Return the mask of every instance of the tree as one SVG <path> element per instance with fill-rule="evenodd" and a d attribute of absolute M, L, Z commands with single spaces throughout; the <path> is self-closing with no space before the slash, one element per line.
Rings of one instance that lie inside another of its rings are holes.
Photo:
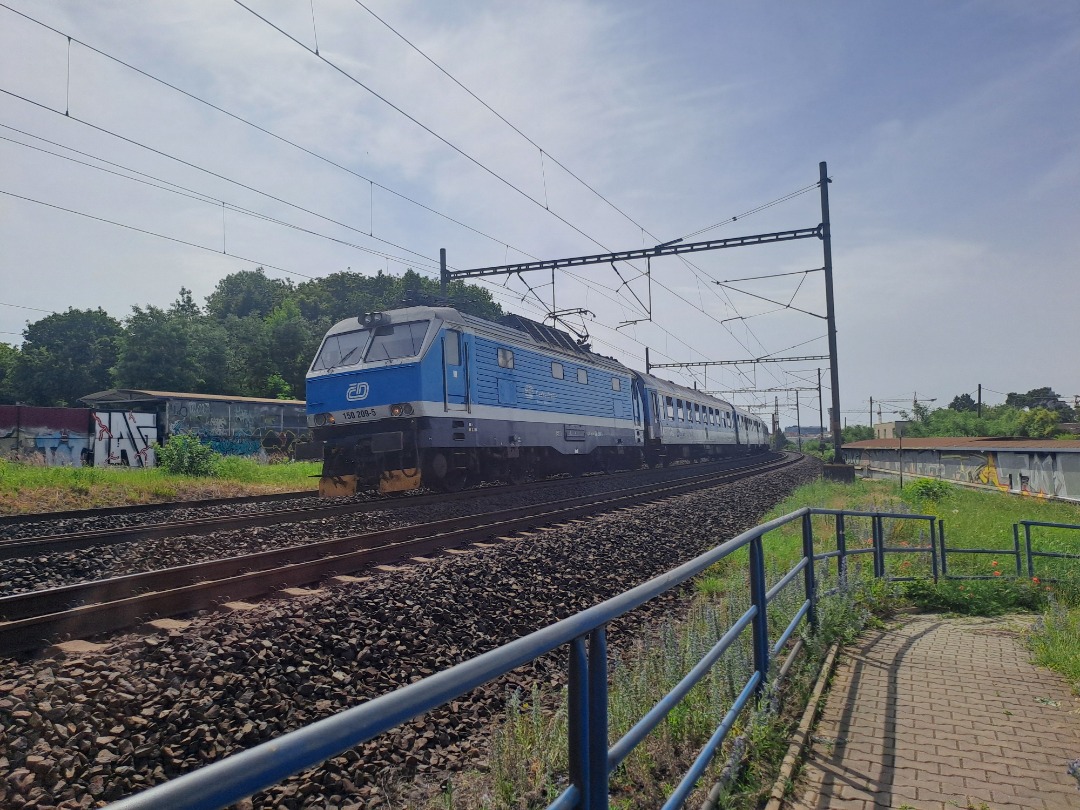
<path fill-rule="evenodd" d="M 12 404 L 16 401 L 12 385 L 15 363 L 19 353 L 18 348 L 6 343 L 0 343 L 0 404 Z"/>
<path fill-rule="evenodd" d="M 964 393 L 956 396 L 948 406 L 950 410 L 963 412 L 976 411 L 978 407 L 976 402 L 969 393 Z"/>
<path fill-rule="evenodd" d="M 1058 412 L 1062 421 L 1075 421 L 1077 415 L 1073 408 L 1061 399 L 1060 395 L 1056 394 L 1051 387 L 1044 387 L 1031 390 L 1024 394 L 1013 392 L 1007 393 L 1006 404 L 1018 408 L 1042 408 Z"/>
<path fill-rule="evenodd" d="M 244 396 L 265 396 L 267 378 L 277 370 L 270 353 L 269 327 L 262 318 L 229 316 L 220 325 L 225 333 L 229 351 L 227 363 L 227 388 L 222 393 Z"/>
<path fill-rule="evenodd" d="M 242 318 L 247 316 L 266 317 L 292 293 L 294 289 L 290 281 L 266 278 L 264 269 L 260 267 L 253 271 L 242 271 L 228 275 L 218 283 L 213 293 L 206 299 L 207 311 L 210 316 L 218 320 L 233 316 Z"/>
<path fill-rule="evenodd" d="M 127 338 L 117 360 L 114 377 L 117 387 L 184 392 L 196 391 L 199 377 L 191 358 L 191 332 L 184 318 L 151 305 L 144 309 L 136 305 L 126 322 Z"/>
<path fill-rule="evenodd" d="M 322 337 L 322 331 L 316 333 L 302 316 L 298 305 L 292 301 L 286 301 L 272 312 L 266 320 L 269 354 L 277 376 L 283 381 L 292 393 L 304 392 L 306 374 Z M 264 386 L 265 396 L 280 397 L 280 391 Z"/>
<path fill-rule="evenodd" d="M 78 310 L 70 307 L 66 312 L 49 315 L 27 326 L 22 347 L 14 359 L 11 380 L 11 392 L 16 399 L 30 404 L 44 406 L 76 406 L 80 397 L 108 388 L 110 383 L 110 370 L 116 361 L 123 334 L 122 325 L 103 310 Z"/>
<path fill-rule="evenodd" d="M 874 438 L 874 431 L 872 426 L 853 425 L 848 427 L 843 428 L 841 433 L 843 443 L 847 443 L 872 439 Z"/>

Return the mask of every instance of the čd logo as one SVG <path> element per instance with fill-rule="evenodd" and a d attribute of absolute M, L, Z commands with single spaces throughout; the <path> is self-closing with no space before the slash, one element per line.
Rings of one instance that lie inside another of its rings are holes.
<path fill-rule="evenodd" d="M 346 393 L 346 399 L 350 401 L 358 401 L 366 399 L 369 393 L 369 384 L 364 382 L 350 384 Z"/>

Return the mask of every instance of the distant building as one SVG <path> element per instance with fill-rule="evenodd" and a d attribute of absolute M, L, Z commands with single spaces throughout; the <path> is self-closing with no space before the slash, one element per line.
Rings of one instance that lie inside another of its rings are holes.
<path fill-rule="evenodd" d="M 907 429 L 911 422 L 899 420 L 897 421 L 880 423 L 874 426 L 875 439 L 894 439 L 907 434 Z"/>

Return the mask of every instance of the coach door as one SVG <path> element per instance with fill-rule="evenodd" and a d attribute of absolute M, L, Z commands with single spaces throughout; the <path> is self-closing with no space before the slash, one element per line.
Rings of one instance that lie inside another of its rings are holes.
<path fill-rule="evenodd" d="M 447 411 L 468 411 L 467 347 L 462 339 L 462 332 L 447 329 L 444 333 L 443 342 L 445 407 Z"/>

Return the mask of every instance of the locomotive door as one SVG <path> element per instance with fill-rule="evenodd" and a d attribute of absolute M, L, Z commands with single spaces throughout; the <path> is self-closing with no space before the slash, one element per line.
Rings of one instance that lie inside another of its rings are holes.
<path fill-rule="evenodd" d="M 447 411 L 467 411 L 469 407 L 467 369 L 467 347 L 464 343 L 461 332 L 454 330 L 445 330 L 443 337 L 444 381 L 444 406 Z"/>

